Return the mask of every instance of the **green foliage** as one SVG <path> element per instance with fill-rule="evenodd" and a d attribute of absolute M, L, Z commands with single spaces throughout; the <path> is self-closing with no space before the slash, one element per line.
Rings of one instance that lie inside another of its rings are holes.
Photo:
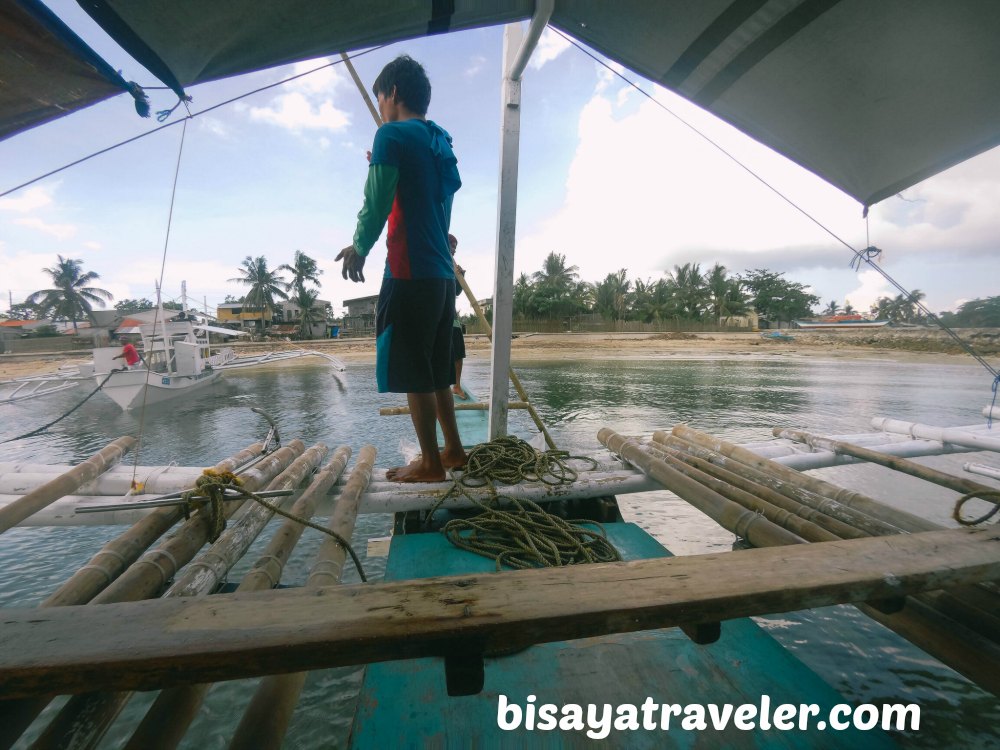
<path fill-rule="evenodd" d="M 942 320 L 947 324 L 954 327 L 1000 327 L 1000 296 L 995 296 L 982 299 L 977 299 L 964 303 L 955 313 L 942 315 Z"/>
<path fill-rule="evenodd" d="M 749 295 L 753 307 L 761 316 L 773 321 L 786 321 L 811 316 L 813 307 L 821 301 L 818 297 L 805 291 L 804 285 L 784 279 L 784 274 L 756 268 L 738 276 L 740 282 Z"/>
<path fill-rule="evenodd" d="M 6 313 L 0 314 L 0 319 L 9 320 L 37 320 L 39 316 L 38 306 L 27 302 L 12 305 Z"/>
<path fill-rule="evenodd" d="M 292 274 L 291 281 L 284 284 L 286 291 L 298 294 L 306 291 L 305 286 L 306 282 L 320 283 L 318 276 L 323 273 L 318 267 L 316 261 L 300 251 L 295 250 L 292 265 L 284 264 L 278 267 L 277 272 L 286 271 Z"/>
<path fill-rule="evenodd" d="M 923 322 L 926 317 L 918 306 L 925 296 L 921 290 L 915 290 L 909 295 L 898 294 L 894 298 L 886 297 L 879 297 L 871 307 L 871 313 L 881 320 L 887 319 L 895 323 L 914 323 Z"/>
<path fill-rule="evenodd" d="M 115 303 L 114 308 L 123 315 L 128 315 L 153 309 L 155 305 L 151 300 L 144 298 L 139 299 L 125 299 Z"/>
<path fill-rule="evenodd" d="M 53 325 L 42 325 L 29 333 L 30 338 L 41 338 L 58 337 L 62 335 Z"/>
<path fill-rule="evenodd" d="M 275 299 L 279 298 L 285 300 L 289 298 L 285 290 L 286 284 L 278 272 L 269 270 L 266 258 L 262 255 L 255 258 L 247 256 L 242 263 L 239 270 L 242 275 L 228 281 L 242 284 L 251 287 L 243 300 L 245 310 L 252 311 L 272 311 L 275 306 Z M 262 329 L 263 321 L 258 321 Z"/>
<path fill-rule="evenodd" d="M 91 317 L 92 303 L 100 304 L 113 299 L 113 295 L 104 289 L 88 286 L 90 282 L 97 280 L 100 276 L 93 271 L 83 273 L 81 260 L 64 258 L 59 254 L 55 267 L 44 269 L 51 279 L 54 287 L 37 291 L 28 296 L 26 302 L 38 306 L 39 317 L 50 317 L 55 319 L 72 321 L 75 332 L 77 328 L 77 322 Z"/>

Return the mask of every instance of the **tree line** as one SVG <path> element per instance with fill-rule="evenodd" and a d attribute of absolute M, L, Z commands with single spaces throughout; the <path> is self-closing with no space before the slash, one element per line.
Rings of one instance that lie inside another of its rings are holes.
<path fill-rule="evenodd" d="M 513 313 L 515 317 L 533 319 L 562 319 L 576 315 L 596 313 L 611 322 L 635 321 L 649 323 L 671 320 L 725 322 L 753 311 L 763 318 L 775 321 L 788 321 L 811 316 L 820 299 L 807 291 L 804 285 L 784 279 L 784 274 L 762 269 L 749 270 L 732 276 L 724 265 L 717 263 L 706 271 L 697 263 L 678 264 L 659 279 L 629 279 L 627 268 L 609 274 L 600 282 L 580 281 L 577 266 L 567 266 L 565 255 L 553 252 L 546 257 L 541 270 L 529 276 L 523 272 L 516 280 L 513 291 Z"/>
<path fill-rule="evenodd" d="M 272 270 L 264 256 L 246 257 L 238 269 L 239 276 L 228 280 L 250 288 L 239 300 L 247 311 L 274 311 L 277 299 L 293 301 L 301 310 L 299 321 L 300 335 L 308 335 L 313 325 L 325 321 L 326 311 L 315 309 L 320 290 L 308 287 L 307 283 L 319 284 L 320 271 L 315 260 L 300 251 L 295 251 L 292 264 L 284 264 Z M 72 322 L 75 332 L 80 321 L 92 319 L 93 305 L 114 301 L 111 292 L 91 285 L 101 277 L 96 272 L 83 270 L 83 260 L 58 257 L 56 265 L 42 270 L 50 277 L 52 287 L 32 292 L 23 303 L 12 305 L 8 313 L 0 315 L 4 319 L 31 320 L 49 319 Z M 125 315 L 155 308 L 153 301 L 141 298 L 120 300 L 114 308 Z M 164 309 L 182 309 L 178 303 L 164 302 Z M 282 275 L 282 271 L 292 274 L 287 281 Z"/>
<path fill-rule="evenodd" d="M 784 279 L 785 274 L 757 268 L 733 275 L 719 262 L 704 272 L 698 263 L 679 264 L 659 279 L 629 279 L 626 268 L 608 275 L 601 282 L 580 281 L 577 266 L 567 266 L 565 255 L 553 252 L 546 257 L 539 272 L 519 275 L 513 289 L 513 313 L 516 318 L 561 320 L 575 315 L 595 313 L 612 322 L 636 321 L 646 323 L 675 320 L 723 322 L 753 312 L 773 322 L 812 317 L 820 299 L 801 284 Z M 301 309 L 300 332 L 305 336 L 314 324 L 324 322 L 325 312 L 314 307 L 320 291 L 307 285 L 318 284 L 321 272 L 314 259 L 296 250 L 291 263 L 271 269 L 265 256 L 245 257 L 232 281 L 249 288 L 239 299 L 227 295 L 226 302 L 241 302 L 247 311 L 274 311 L 278 300 L 291 300 Z M 54 267 L 43 269 L 51 280 L 51 287 L 31 293 L 23 303 L 14 305 L 0 318 L 25 320 L 52 319 L 76 323 L 90 318 L 94 305 L 114 300 L 109 291 L 91 285 L 101 277 L 96 272 L 83 270 L 83 261 L 58 256 Z M 1000 295 L 963 303 L 957 311 L 941 313 L 942 322 L 955 327 L 1000 327 Z M 869 309 L 874 317 L 895 322 L 926 323 L 920 304 L 925 294 L 918 289 L 910 294 L 879 298 Z M 125 315 L 154 307 L 153 303 L 145 298 L 122 300 L 114 306 Z M 856 313 L 849 303 L 842 308 L 833 300 L 821 312 L 828 315 Z M 166 302 L 164 308 L 180 309 L 176 303 Z"/>

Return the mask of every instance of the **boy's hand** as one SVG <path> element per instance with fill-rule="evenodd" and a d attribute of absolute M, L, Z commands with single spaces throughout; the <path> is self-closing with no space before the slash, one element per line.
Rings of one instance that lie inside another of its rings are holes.
<path fill-rule="evenodd" d="M 354 282 L 364 282 L 363 268 L 365 263 L 365 257 L 358 254 L 353 245 L 351 245 L 341 250 L 334 260 L 339 261 L 343 260 L 342 276 L 345 280 L 349 278 Z"/>

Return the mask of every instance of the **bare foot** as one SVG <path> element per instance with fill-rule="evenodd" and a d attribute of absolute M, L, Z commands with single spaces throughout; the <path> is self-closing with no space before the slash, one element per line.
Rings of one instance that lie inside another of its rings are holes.
<path fill-rule="evenodd" d="M 462 468 L 467 462 L 467 456 L 464 449 L 460 448 L 456 451 L 441 452 L 441 463 L 445 469 Z"/>
<path fill-rule="evenodd" d="M 464 400 L 469 398 L 467 394 L 461 387 L 461 386 L 456 384 L 451 387 L 452 393 L 460 398 Z"/>
<path fill-rule="evenodd" d="M 396 482 L 409 483 L 432 482 L 441 482 L 447 478 L 444 469 L 435 469 L 425 466 L 421 459 L 416 459 L 405 466 L 388 469 L 386 473 L 387 480 Z"/>

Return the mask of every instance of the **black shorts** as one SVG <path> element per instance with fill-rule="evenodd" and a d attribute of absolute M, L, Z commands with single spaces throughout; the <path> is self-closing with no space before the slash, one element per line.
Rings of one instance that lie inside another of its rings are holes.
<path fill-rule="evenodd" d="M 464 359 L 466 356 L 466 352 L 464 340 L 464 335 L 461 328 L 453 326 L 452 343 L 452 354 L 453 360 Z"/>
<path fill-rule="evenodd" d="M 452 350 L 452 334 L 455 312 L 453 279 L 407 279 L 383 279 L 376 312 L 376 377 L 379 392 L 412 393 L 426 393 L 447 388 L 455 383 Z"/>

